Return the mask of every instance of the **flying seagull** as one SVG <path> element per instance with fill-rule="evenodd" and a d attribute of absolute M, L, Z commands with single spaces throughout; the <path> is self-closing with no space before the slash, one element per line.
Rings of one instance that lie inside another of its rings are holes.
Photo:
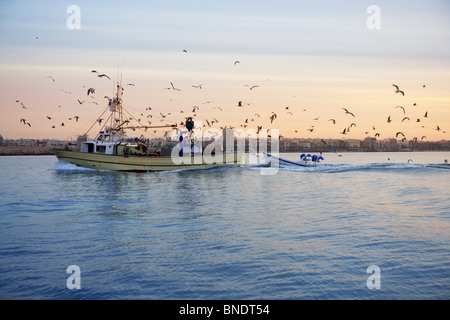
<path fill-rule="evenodd" d="M 346 112 L 344 113 L 349 114 L 354 117 L 356 116 L 351 112 L 350 112 L 345 108 L 341 108 Z"/>
<path fill-rule="evenodd" d="M 97 76 L 100 77 L 105 77 L 109 79 L 110 80 L 111 80 L 110 77 L 105 74 L 100 74 L 95 70 L 90 71 L 93 73 L 97 73 Z"/>
<path fill-rule="evenodd" d="M 91 94 L 90 93 L 94 94 L 95 93 L 95 89 L 93 88 L 89 88 L 87 92 L 87 95 Z"/>
<path fill-rule="evenodd" d="M 400 90 L 398 86 L 394 84 L 391 85 L 394 86 L 396 89 L 395 93 L 396 92 L 397 93 L 401 93 L 404 97 L 404 92 Z"/>
<path fill-rule="evenodd" d="M 404 114 L 405 114 L 405 108 L 402 106 L 398 106 L 395 108 L 401 108 L 402 109 Z"/>
<path fill-rule="evenodd" d="M 98 77 L 105 77 L 109 79 L 110 80 L 111 80 L 110 77 L 105 74 L 99 74 Z"/>
<path fill-rule="evenodd" d="M 255 86 L 251 86 L 251 87 L 248 85 L 244 85 L 247 87 L 251 90 L 252 90 L 257 87 L 260 87 L 256 85 Z"/>
<path fill-rule="evenodd" d="M 171 85 L 173 90 L 182 91 L 180 89 L 176 88 L 175 87 L 171 81 L 170 83 Z"/>

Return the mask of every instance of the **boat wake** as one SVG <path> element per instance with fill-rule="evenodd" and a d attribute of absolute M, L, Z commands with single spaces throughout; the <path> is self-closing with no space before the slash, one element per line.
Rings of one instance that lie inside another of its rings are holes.
<path fill-rule="evenodd" d="M 78 166 L 74 164 L 66 162 L 62 160 L 57 163 L 56 167 L 51 170 L 62 172 L 105 172 L 105 170 L 94 169 Z"/>
<path fill-rule="evenodd" d="M 377 171 L 400 170 L 412 170 L 428 168 L 450 169 L 450 166 L 446 165 L 430 164 L 423 164 L 401 163 L 380 163 L 358 164 L 322 164 L 315 166 L 302 167 L 300 166 L 285 164 L 280 163 L 278 169 L 283 171 L 304 172 L 312 172 L 335 173 L 343 172 L 364 171 Z M 263 170 L 266 168 L 258 168 Z"/>

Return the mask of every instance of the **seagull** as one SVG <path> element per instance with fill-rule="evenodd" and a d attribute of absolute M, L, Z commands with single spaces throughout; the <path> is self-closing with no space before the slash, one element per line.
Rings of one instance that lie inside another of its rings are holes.
<path fill-rule="evenodd" d="M 347 110 L 346 108 L 341 108 L 346 112 L 344 113 L 349 114 L 353 116 L 354 118 L 355 116 L 355 115 Z"/>
<path fill-rule="evenodd" d="M 242 107 L 242 101 L 238 101 L 238 107 Z"/>
<path fill-rule="evenodd" d="M 273 122 L 273 120 L 278 116 L 276 114 L 272 112 L 273 114 L 269 117 L 271 121 L 271 125 Z"/>
<path fill-rule="evenodd" d="M 127 86 L 136 86 L 132 83 L 128 83 L 130 84 L 127 84 Z"/>
<path fill-rule="evenodd" d="M 392 122 L 391 118 L 390 120 L 391 116 L 390 115 L 387 120 L 388 123 Z"/>
<path fill-rule="evenodd" d="M 435 130 L 440 131 L 441 130 L 439 126 L 437 125 Z"/>
<path fill-rule="evenodd" d="M 251 86 L 251 87 L 247 85 L 244 86 L 248 87 L 251 91 L 252 90 L 257 87 L 260 87 L 256 85 L 255 86 Z"/>
<path fill-rule="evenodd" d="M 50 121 L 52 118 L 48 116 L 47 117 Z"/>
<path fill-rule="evenodd" d="M 427 116 L 428 112 L 426 110 L 424 117 L 427 118 Z"/>
<path fill-rule="evenodd" d="M 410 120 L 410 118 L 408 117 L 404 117 L 402 120 L 402 122 L 406 120 Z"/>
<path fill-rule="evenodd" d="M 334 125 L 336 123 L 335 119 L 330 119 L 327 121 L 332 121 Z"/>
<path fill-rule="evenodd" d="M 405 139 L 405 135 L 401 132 L 397 132 L 396 134 L 396 138 L 399 136 L 397 135 L 402 135 Z"/>
<path fill-rule="evenodd" d="M 395 108 L 402 108 L 404 115 L 405 113 L 405 108 L 402 106 L 398 106 Z"/>
<path fill-rule="evenodd" d="M 26 120 L 24 119 L 20 119 L 20 122 L 24 122 L 22 123 L 26 124 Z"/>
<path fill-rule="evenodd" d="M 78 98 L 78 101 L 80 105 L 84 103 L 86 101 L 80 101 Z"/>
<path fill-rule="evenodd" d="M 402 93 L 403 97 L 404 96 L 404 92 L 398 89 L 400 88 L 396 85 L 394 84 L 391 85 L 394 86 L 396 89 L 396 91 L 394 92 L 398 93 Z"/>
<path fill-rule="evenodd" d="M 110 77 L 105 74 L 100 74 L 95 70 L 90 71 L 93 73 L 97 73 L 98 77 L 105 77 L 109 79 L 110 80 L 111 80 Z"/>
<path fill-rule="evenodd" d="M 54 83 L 55 81 L 55 80 L 52 76 L 48 76 L 45 78 L 50 78 Z"/>
<path fill-rule="evenodd" d="M 241 62 L 239 61 L 235 61 L 234 64 L 235 65 Z"/>
<path fill-rule="evenodd" d="M 87 92 L 87 95 L 91 94 L 90 93 L 94 94 L 95 93 L 95 89 L 93 88 L 89 88 Z"/>
<path fill-rule="evenodd" d="M 74 117 L 78 123 L 79 116 L 74 116 Z"/>
<path fill-rule="evenodd" d="M 380 135 L 381 134 L 377 133 L 376 132 L 375 137 L 380 137 Z"/>
<path fill-rule="evenodd" d="M 192 87 L 200 89 L 202 89 L 202 84 L 196 86 L 194 85 L 192 85 Z"/>
<path fill-rule="evenodd" d="M 171 81 L 170 83 L 173 90 L 182 91 L 180 89 L 176 88 L 175 87 Z"/>

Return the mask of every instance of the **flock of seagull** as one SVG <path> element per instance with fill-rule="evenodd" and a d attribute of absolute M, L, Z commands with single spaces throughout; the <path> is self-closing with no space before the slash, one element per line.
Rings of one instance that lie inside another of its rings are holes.
<path fill-rule="evenodd" d="M 136 120 L 142 126 L 146 128 L 152 124 L 154 114 L 149 113 L 153 108 L 147 107 L 144 112 L 140 112 L 141 118 L 130 117 L 127 121 Z M 261 119 L 261 113 L 254 113 L 252 117 L 246 117 L 239 127 L 246 128 L 254 121 L 258 134 L 264 127 L 256 121 Z M 205 119 L 206 123 L 202 126 L 206 128 L 219 123 L 216 117 L 212 117 L 212 119 Z M 351 122 L 351 124 L 345 127 L 342 131 L 337 132 L 342 135 L 347 135 L 353 127 L 357 126 L 355 122 Z M 185 120 L 189 117 L 196 117 L 200 109 L 200 106 L 193 106 L 191 110 L 191 115 L 186 115 Z M 401 122 L 412 120 L 406 114 L 406 110 L 404 106 L 396 106 L 395 108 L 401 109 L 404 115 Z M 167 117 L 173 114 L 171 112 L 163 114 L 161 111 L 158 117 L 155 114 L 155 119 L 159 117 L 160 121 L 167 121 Z M 278 117 L 277 113 L 272 111 L 268 116 L 271 126 Z M 86 91 L 86 97 L 94 98 L 95 92 L 95 88 L 89 87 Z M 92 69 L 91 73 L 95 73 L 99 78 L 112 79 L 107 75 Z M 355 113 L 342 106 L 344 114 L 356 119 Z M 236 106 L 241 109 L 252 104 L 250 103 L 245 103 L 241 100 L 237 100 Z M 182 90 L 175 86 L 173 82 L 170 82 L 170 86 L 163 89 L 167 90 L 180 91 Z M 405 96 L 405 92 L 399 88 L 397 84 L 391 84 L 395 88 L 395 92 Z M 396 138 L 402 137 L 402 141 L 406 141 L 406 137 L 403 132 L 397 131 L 395 135 Z M 20 118 L 20 122 L 26 126 L 31 127 L 31 123 L 24 118 Z M 252 85 L 244 84 L 251 92 L 260 86 L 258 85 Z M 289 107 L 284 107 L 284 113 L 293 116 L 293 114 Z M 190 85 L 195 89 L 202 89 L 204 84 Z M 24 109 L 28 109 L 20 100 L 15 101 Z M 376 131 L 375 126 L 372 126 L 372 130 L 375 131 L 375 137 L 380 137 L 380 133 Z M 87 100 L 76 99 L 79 105 L 83 105 Z M 337 122 L 335 118 L 331 118 L 327 121 L 335 125 Z M 385 121 L 389 124 L 393 122 L 390 114 Z M 313 125 L 305 131 L 312 132 L 317 128 Z M 67 119 L 78 121 L 80 116 L 74 116 Z M 213 106 L 213 109 L 224 111 L 222 107 L 217 106 Z M 437 125 L 434 130 L 445 132 Z M 51 76 L 47 76 L 52 82 L 55 83 L 55 79 Z M 100 126 L 104 119 L 96 119 Z M 61 91 L 67 94 L 72 94 L 71 92 L 61 89 Z M 422 117 L 429 118 L 427 110 Z M 237 59 L 234 63 L 235 66 L 241 63 Z M 47 115 L 47 120 L 53 120 L 52 116 Z M 207 101 L 202 104 L 210 104 L 215 101 Z M 168 137 L 168 131 L 164 131 L 164 137 Z M 125 85 L 128 86 L 135 86 L 132 82 Z M 422 122 L 421 118 L 417 118 L 415 122 Z M 220 129 L 225 129 L 229 126 L 220 126 Z M 94 101 L 89 101 L 88 103 L 99 104 Z M 62 122 L 60 126 L 64 127 L 66 123 Z M 420 140 L 424 140 L 427 136 L 422 136 Z M 111 98 L 104 96 L 111 103 Z M 55 129 L 56 125 L 52 124 L 51 128 Z M 184 121 L 180 121 L 180 125 L 184 125 Z M 320 119 L 317 116 L 313 121 Z M 369 135 L 369 130 L 364 133 Z M 185 113 L 182 109 L 179 113 Z M 234 129 L 233 125 L 228 127 Z M 300 130 L 295 130 L 296 134 Z M 412 140 L 418 140 L 418 137 Z M 157 129 L 152 132 L 156 133 Z M 146 121 L 144 126 L 142 123 Z M 267 128 L 269 132 L 271 128 Z M 327 143 L 322 139 L 325 144 Z"/>

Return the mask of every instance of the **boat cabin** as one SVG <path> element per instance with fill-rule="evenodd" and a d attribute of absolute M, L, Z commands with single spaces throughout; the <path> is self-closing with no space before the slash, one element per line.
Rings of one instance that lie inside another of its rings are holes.
<path fill-rule="evenodd" d="M 90 153 L 94 153 L 114 155 L 135 156 L 143 156 L 147 155 L 147 148 L 146 144 L 136 139 L 125 137 L 118 134 L 114 131 L 100 131 L 96 138 L 94 140 L 82 143 L 80 152 Z"/>

